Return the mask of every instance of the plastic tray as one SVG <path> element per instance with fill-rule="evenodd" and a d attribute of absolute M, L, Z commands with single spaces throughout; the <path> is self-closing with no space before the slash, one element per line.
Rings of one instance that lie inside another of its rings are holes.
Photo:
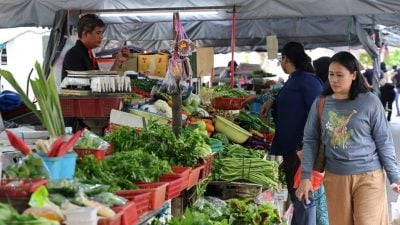
<path fill-rule="evenodd" d="M 152 192 L 151 205 L 151 210 L 155 210 L 159 208 L 164 204 L 165 200 L 166 193 L 166 189 L 168 185 L 168 182 L 145 182 L 143 183 L 135 183 L 141 188 L 139 189 L 144 189 L 149 190 Z"/>
<path fill-rule="evenodd" d="M 29 197 L 32 193 L 42 185 L 46 185 L 47 184 L 47 180 L 43 179 L 2 179 L 0 185 L 0 196 L 2 197 L 23 198 Z M 11 182 L 21 182 L 21 184 L 15 187 L 11 186 Z"/>
<path fill-rule="evenodd" d="M 189 175 L 188 186 L 188 188 L 190 188 L 194 186 L 198 183 L 201 171 L 204 169 L 204 165 L 201 165 L 197 166 L 198 167 L 192 169 Z"/>
<path fill-rule="evenodd" d="M 116 194 L 125 198 L 129 200 L 129 201 L 133 201 L 136 205 L 136 208 L 138 216 L 140 216 L 144 214 L 150 210 L 151 206 L 151 201 L 152 191 L 150 190 L 123 190 L 121 191 L 117 191 Z"/>
<path fill-rule="evenodd" d="M 105 98 L 99 97 L 74 98 L 64 97 L 60 97 L 60 102 L 64 118 L 65 117 L 78 117 L 82 118 L 91 117 L 109 117 L 112 109 L 120 109 L 122 106 L 122 97 L 109 97 Z"/>

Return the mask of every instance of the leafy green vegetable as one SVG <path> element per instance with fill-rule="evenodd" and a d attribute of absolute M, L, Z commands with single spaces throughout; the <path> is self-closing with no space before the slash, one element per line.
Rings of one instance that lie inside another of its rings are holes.
<path fill-rule="evenodd" d="M 75 177 L 79 179 L 84 183 L 93 184 L 103 184 L 111 186 L 108 191 L 112 192 L 113 191 L 124 189 L 129 190 L 137 189 L 136 185 L 133 184 L 132 181 L 127 179 L 123 177 L 120 177 L 113 173 L 106 163 L 103 161 L 96 161 L 93 156 L 87 156 L 78 163 L 76 168 Z"/>
<path fill-rule="evenodd" d="M 29 99 L 23 90 L 19 85 L 12 74 L 5 70 L 0 69 L 0 76 L 4 77 L 13 87 L 17 91 L 24 103 L 36 116 L 40 120 L 44 126 L 49 132 L 50 136 L 55 138 L 60 136 L 65 133 L 65 127 L 56 85 L 53 70 L 51 72 L 47 79 L 46 78 L 40 64 L 36 61 L 35 66 L 38 75 L 38 79 L 30 80 L 31 86 L 37 100 L 38 104 L 40 107 L 40 112 L 36 107 Z"/>
<path fill-rule="evenodd" d="M 133 84 L 137 89 L 150 93 L 153 87 L 153 86 L 157 84 L 157 80 L 147 79 L 131 79 L 131 84 Z"/>
<path fill-rule="evenodd" d="M 242 97 L 249 95 L 249 92 L 245 91 L 241 89 L 233 88 L 233 89 L 228 86 L 224 85 L 220 85 L 222 86 L 217 86 L 213 88 L 212 98 L 227 97 L 235 98 Z"/>
<path fill-rule="evenodd" d="M 134 151 L 118 152 L 106 159 L 106 163 L 109 170 L 118 177 L 126 179 L 132 181 L 151 182 L 158 181 L 161 175 L 165 173 L 171 173 L 172 171 L 170 166 L 167 161 L 161 160 L 153 154 L 152 154 L 138 150 Z"/>
<path fill-rule="evenodd" d="M 105 139 L 112 142 L 115 151 L 133 151 L 137 149 L 150 153 L 155 154 L 158 158 L 169 161 L 171 166 L 196 166 L 198 158 L 204 157 L 207 152 L 209 153 L 210 149 L 208 149 L 207 142 L 208 137 L 198 131 L 194 131 L 188 128 L 183 128 L 178 139 L 173 132 L 171 127 L 167 125 L 163 125 L 153 121 L 150 121 L 146 130 L 138 132 L 134 129 L 126 127 L 120 127 L 105 136 Z"/>

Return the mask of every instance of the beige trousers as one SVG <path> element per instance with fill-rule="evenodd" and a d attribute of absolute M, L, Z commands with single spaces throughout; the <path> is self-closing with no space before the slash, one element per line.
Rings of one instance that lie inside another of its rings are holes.
<path fill-rule="evenodd" d="M 388 225 L 388 211 L 384 170 L 378 170 L 374 171 L 355 175 L 339 175 L 327 172 L 325 173 L 324 182 L 327 200 L 329 220 L 329 225 Z"/>

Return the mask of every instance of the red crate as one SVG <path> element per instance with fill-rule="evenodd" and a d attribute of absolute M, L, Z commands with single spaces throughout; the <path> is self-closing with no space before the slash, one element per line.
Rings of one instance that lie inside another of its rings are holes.
<path fill-rule="evenodd" d="M 2 179 L 0 185 L 0 202 L 4 203 L 9 204 L 14 208 L 20 213 L 23 213 L 26 209 L 30 207 L 28 203 L 33 192 L 42 185 L 46 185 L 48 180 L 40 179 Z M 11 185 L 10 181 L 11 182 L 22 182 L 21 185 L 13 187 L 14 186 L 7 186 L 7 184 Z"/>
<path fill-rule="evenodd" d="M 24 198 L 28 197 L 37 189 L 42 185 L 47 185 L 47 180 L 43 179 L 2 179 L 0 185 L 0 195 L 1 197 Z"/>
<path fill-rule="evenodd" d="M 168 200 L 180 196 L 181 191 L 185 189 L 187 186 L 188 177 L 178 177 L 174 178 L 170 177 L 172 178 L 161 178 L 160 181 L 164 181 L 169 183 L 168 184 L 166 191 L 166 195 L 165 198 Z M 183 187 L 185 188 L 182 188 Z"/>
<path fill-rule="evenodd" d="M 131 201 L 122 206 L 113 207 L 113 210 L 117 212 L 123 211 L 123 213 L 121 221 L 121 225 L 131 225 L 138 221 L 139 219 L 139 215 L 138 215 L 136 206 L 135 202 Z"/>
<path fill-rule="evenodd" d="M 213 160 L 215 156 L 215 153 L 211 153 L 213 154 L 208 155 L 206 159 L 201 159 L 198 161 L 198 165 L 204 165 L 204 169 L 201 171 L 199 179 L 203 179 L 208 177 L 211 173 L 212 172 L 212 168 Z"/>
<path fill-rule="evenodd" d="M 166 190 L 168 183 L 166 182 L 142 182 L 138 183 L 134 183 L 141 189 L 151 190 L 152 194 L 151 203 L 151 210 L 155 210 L 159 208 L 164 204 L 166 195 Z"/>
<path fill-rule="evenodd" d="M 211 99 L 211 104 L 214 109 L 229 110 L 238 110 L 243 108 L 243 104 L 242 104 L 246 99 L 246 97 L 233 98 L 225 97 L 218 97 L 220 98 L 215 98 Z"/>
<path fill-rule="evenodd" d="M 81 159 L 87 156 L 88 155 L 93 155 L 96 160 L 104 160 L 105 158 L 106 153 L 108 150 L 109 149 L 104 150 L 94 149 L 88 149 L 84 148 L 74 147 L 73 150 L 78 154 L 78 158 Z"/>
<path fill-rule="evenodd" d="M 188 188 L 190 188 L 194 186 L 198 183 L 201 171 L 204 169 L 204 165 L 201 165 L 197 166 L 198 167 L 192 169 L 190 174 L 189 175 Z"/>
<path fill-rule="evenodd" d="M 116 215 L 110 218 L 102 218 L 98 220 L 97 225 L 121 225 L 122 220 L 122 216 L 124 212 L 123 210 L 122 210 L 118 212 L 115 209 Z"/>
<path fill-rule="evenodd" d="M 140 95 L 145 98 L 149 98 L 151 96 L 150 93 L 146 92 L 136 88 L 134 85 L 131 85 L 131 92 L 136 94 Z"/>
<path fill-rule="evenodd" d="M 60 102 L 62 111 L 64 117 L 79 117 L 83 118 L 98 117 L 109 117 L 112 109 L 121 109 L 122 105 L 122 97 L 107 97 L 109 98 L 100 97 L 74 98 L 60 97 Z"/>
<path fill-rule="evenodd" d="M 188 187 L 189 175 L 192 169 L 193 168 L 187 167 L 172 167 L 172 169 L 173 173 L 169 174 L 163 174 L 160 179 L 160 181 L 170 181 L 176 179 L 174 178 L 179 178 L 184 177 L 183 182 L 181 182 L 181 184 L 180 191 L 184 190 Z"/>
<path fill-rule="evenodd" d="M 116 194 L 125 198 L 135 203 L 138 216 L 140 216 L 144 214 L 150 210 L 151 206 L 151 201 L 152 191 L 150 190 L 123 190 L 121 191 L 117 191 Z"/>

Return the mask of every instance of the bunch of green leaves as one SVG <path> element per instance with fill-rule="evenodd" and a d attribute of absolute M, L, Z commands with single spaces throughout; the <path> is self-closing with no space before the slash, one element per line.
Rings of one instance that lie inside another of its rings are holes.
<path fill-rule="evenodd" d="M 126 179 L 132 181 L 151 182 L 158 181 L 161 175 L 167 173 L 171 173 L 172 171 L 168 161 L 164 160 L 160 160 L 158 157 L 153 154 L 138 150 L 134 151 L 118 152 L 106 159 L 107 166 L 112 173 L 121 178 Z"/>
<path fill-rule="evenodd" d="M 213 88 L 212 98 L 227 97 L 234 98 L 243 97 L 249 95 L 249 92 L 245 91 L 241 89 L 235 88 L 230 88 L 229 86 L 225 85 L 220 85 L 222 86 L 217 86 Z"/>
<path fill-rule="evenodd" d="M 89 155 L 84 158 L 78 162 L 77 167 L 75 173 L 75 177 L 79 179 L 81 182 L 89 184 L 104 184 L 110 186 L 109 191 L 114 191 L 124 189 L 130 190 L 138 188 L 132 182 L 132 180 L 127 179 L 123 177 L 118 176 L 112 172 L 112 171 L 104 161 L 96 161 L 92 155 Z"/>
<path fill-rule="evenodd" d="M 131 79 L 131 83 L 138 89 L 150 93 L 153 87 L 153 86 L 157 84 L 157 80 L 147 79 Z"/>
<path fill-rule="evenodd" d="M 127 151 L 133 150 L 137 147 L 139 146 L 140 147 L 142 143 L 140 143 L 139 135 L 140 135 L 135 129 L 124 126 L 120 126 L 111 132 L 105 135 L 103 138 L 105 140 L 112 143 L 114 152 Z"/>
<path fill-rule="evenodd" d="M 280 218 L 279 214 L 277 210 L 273 205 L 266 203 L 259 205 L 255 203 L 252 199 L 245 199 L 243 200 L 234 198 L 227 201 L 228 205 L 227 204 L 227 209 L 225 212 L 225 216 L 229 217 L 229 223 L 233 225 L 239 225 L 243 224 L 254 225 L 268 225 L 279 224 L 282 222 Z"/>
<path fill-rule="evenodd" d="M 134 129 L 126 127 L 120 127 L 105 136 L 105 139 L 112 142 L 114 147 L 115 151 L 119 152 L 124 151 L 134 151 L 138 149 L 150 153 L 155 154 L 158 158 L 169 161 L 171 166 L 194 166 L 197 164 L 197 160 L 201 155 L 201 146 L 206 143 L 207 137 L 200 133 L 187 128 L 182 129 L 179 138 L 176 137 L 170 126 L 158 123 L 154 121 L 149 121 L 148 127 L 140 132 L 138 132 Z"/>
<path fill-rule="evenodd" d="M 55 80 L 53 70 L 51 72 L 47 79 L 46 78 L 42 68 L 38 62 L 36 62 L 35 67 L 38 75 L 38 79 L 31 79 L 30 82 L 32 89 L 37 101 L 40 108 L 40 112 L 36 107 L 36 105 L 31 102 L 28 97 L 23 90 L 19 85 L 12 74 L 8 71 L 0 69 L 0 76 L 4 77 L 17 92 L 26 106 L 29 108 L 42 123 L 52 137 L 58 137 L 65 133 L 65 128 L 63 116 L 59 99 Z"/>
<path fill-rule="evenodd" d="M 265 122 L 261 119 L 260 118 L 258 114 L 249 114 L 245 112 L 241 111 L 240 111 L 239 115 L 235 118 L 239 126 L 249 131 L 253 129 L 260 132 L 265 133 L 275 133 L 275 131 L 274 124 Z"/>
<path fill-rule="evenodd" d="M 228 221 L 226 219 L 219 221 L 215 221 L 211 220 L 207 214 L 203 213 L 193 210 L 187 209 L 182 217 L 173 217 L 172 220 L 167 223 L 167 225 L 217 225 L 229 225 Z"/>

